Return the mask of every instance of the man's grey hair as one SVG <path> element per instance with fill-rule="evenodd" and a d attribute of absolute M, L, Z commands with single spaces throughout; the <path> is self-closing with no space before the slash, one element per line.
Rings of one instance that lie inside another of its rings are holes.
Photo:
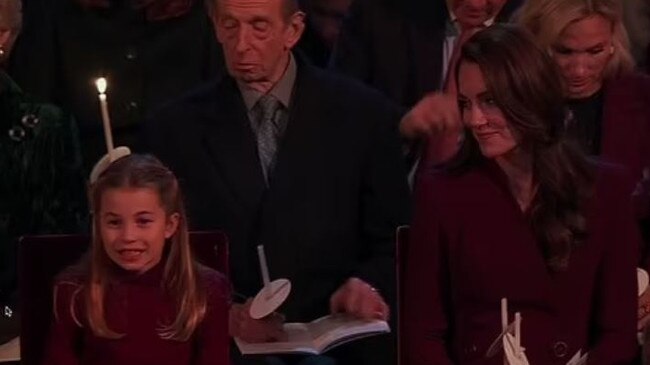
<path fill-rule="evenodd" d="M 286 20 L 288 19 L 294 14 L 300 10 L 299 4 L 298 0 L 278 0 L 283 2 L 283 14 Z M 209 15 L 211 18 L 215 16 L 218 8 L 218 4 L 219 0 L 205 0 L 206 7 Z M 0 0 L 2 2 L 7 0 Z"/>

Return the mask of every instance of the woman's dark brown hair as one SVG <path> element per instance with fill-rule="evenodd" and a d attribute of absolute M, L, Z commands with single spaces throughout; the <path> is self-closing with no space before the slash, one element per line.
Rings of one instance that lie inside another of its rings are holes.
<path fill-rule="evenodd" d="M 545 256 L 548 267 L 554 271 L 562 270 L 567 267 L 572 249 L 584 241 L 587 235 L 585 216 L 583 210 L 584 203 L 591 195 L 594 177 L 593 165 L 579 149 L 565 139 L 563 131 L 566 112 L 562 82 L 554 62 L 534 41 L 526 31 L 515 26 L 497 24 L 475 34 L 463 47 L 459 64 L 469 62 L 477 64 L 483 73 L 488 91 L 505 116 L 510 128 L 518 138 L 519 148 L 531 155 L 533 163 L 533 178 L 538 188 L 529 209 L 529 219 L 536 238 Z M 477 144 L 473 137 L 467 137 L 461 164 L 466 165 L 481 158 Z"/>

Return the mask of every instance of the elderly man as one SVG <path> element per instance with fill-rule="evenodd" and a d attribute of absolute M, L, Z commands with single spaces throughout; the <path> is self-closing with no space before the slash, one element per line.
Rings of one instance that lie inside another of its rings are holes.
<path fill-rule="evenodd" d="M 505 21 L 523 0 L 448 0 L 444 1 L 424 0 L 358 0 L 353 3 L 349 19 L 345 22 L 331 61 L 331 67 L 344 73 L 353 76 L 378 89 L 403 106 L 413 108 L 400 122 L 399 131 L 404 140 L 409 142 L 409 160 L 413 162 L 422 155 L 419 166 L 423 167 L 449 158 L 454 152 L 460 121 L 455 94 L 455 81 L 452 73 L 462 45 L 475 31 L 498 21 Z M 419 141 L 426 141 L 426 146 Z"/>
<path fill-rule="evenodd" d="M 294 286 L 290 297 L 280 310 L 288 321 L 309 321 L 331 312 L 346 312 L 360 318 L 389 318 L 389 305 L 394 299 L 394 261 L 393 242 L 395 227 L 407 221 L 408 192 L 396 128 L 400 114 L 379 94 L 356 83 L 310 66 L 291 51 L 304 29 L 303 16 L 294 0 L 218 0 L 211 9 L 218 39 L 222 43 L 228 72 L 224 77 L 166 107 L 150 120 L 146 131 L 151 149 L 177 173 L 187 194 L 192 226 L 196 229 L 222 229 L 230 236 L 231 274 L 235 291 L 248 299 L 262 287 L 255 246 L 264 245 L 272 278 L 289 278 Z M 254 321 L 248 314 L 250 301 L 232 306 L 230 334 L 251 341 L 271 341 L 282 337 L 280 314 Z M 353 347 L 372 350 L 372 346 L 361 342 L 344 346 L 328 354 L 340 364 L 376 364 L 378 360 L 363 360 Z"/>

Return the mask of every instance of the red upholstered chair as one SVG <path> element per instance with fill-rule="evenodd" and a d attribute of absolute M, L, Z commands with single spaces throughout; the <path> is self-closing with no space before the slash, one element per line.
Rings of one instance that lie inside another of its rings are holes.
<path fill-rule="evenodd" d="M 646 71 L 649 75 L 650 73 L 650 42 L 648 45 L 646 55 L 647 53 L 646 60 Z"/>
<path fill-rule="evenodd" d="M 406 364 L 406 358 L 403 352 L 403 333 L 402 314 L 403 310 L 402 305 L 403 301 L 402 282 L 404 279 L 404 275 L 406 255 L 408 247 L 409 235 L 409 225 L 397 227 L 396 240 L 396 271 L 397 293 L 397 349 L 398 363 L 399 365 Z"/>
<path fill-rule="evenodd" d="M 65 268 L 80 259 L 90 245 L 90 237 L 83 235 L 49 235 L 45 236 L 26 236 L 21 238 L 19 245 L 19 288 L 20 292 L 19 305 L 21 316 L 21 333 L 20 337 L 21 353 L 21 365 L 40 365 L 47 336 L 52 317 L 52 287 L 54 277 Z M 224 233 L 217 231 L 213 232 L 190 232 L 190 241 L 194 254 L 198 261 L 207 266 L 217 270 L 227 276 L 229 272 L 228 259 L 228 239 Z"/>

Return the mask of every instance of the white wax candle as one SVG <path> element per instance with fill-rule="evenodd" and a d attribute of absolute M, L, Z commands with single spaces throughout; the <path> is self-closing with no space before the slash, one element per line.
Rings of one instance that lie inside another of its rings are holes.
<path fill-rule="evenodd" d="M 506 333 L 508 326 L 508 318 L 507 299 L 502 297 L 501 302 L 501 312 L 502 332 L 505 337 Z M 504 350 L 503 365 L 508 365 L 508 362 L 507 357 Z"/>
<path fill-rule="evenodd" d="M 266 290 L 268 290 L 270 281 L 270 277 L 267 263 L 264 249 L 263 245 L 259 245 L 257 246 L 258 256 L 263 282 L 265 291 Z"/>
<path fill-rule="evenodd" d="M 102 77 L 96 80 L 96 86 L 99 93 L 99 98 L 102 118 L 107 152 L 109 154 L 111 163 L 114 159 L 114 148 L 112 132 L 110 119 L 109 115 L 107 102 L 107 98 L 105 93 L 107 88 L 107 83 L 106 79 Z"/>
<path fill-rule="evenodd" d="M 508 325 L 508 318 L 507 299 L 502 297 L 501 302 L 501 316 L 502 330 L 504 333 L 507 329 Z"/>
<path fill-rule="evenodd" d="M 516 349 L 520 354 L 521 352 L 521 320 L 522 320 L 520 312 L 516 312 L 515 315 L 515 339 Z"/>

